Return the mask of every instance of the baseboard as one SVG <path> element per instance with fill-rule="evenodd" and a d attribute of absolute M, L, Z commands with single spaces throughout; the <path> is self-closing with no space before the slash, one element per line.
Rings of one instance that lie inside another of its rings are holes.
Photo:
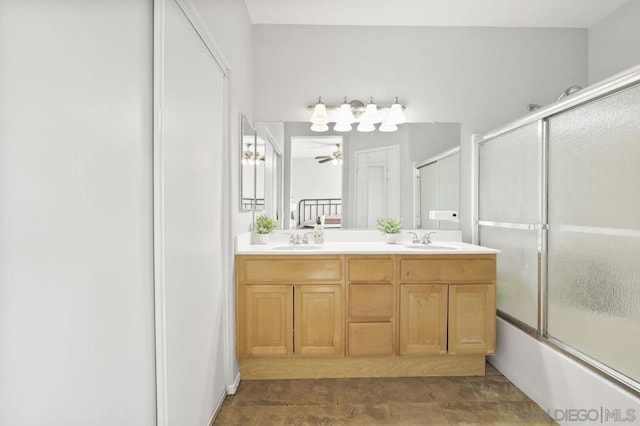
<path fill-rule="evenodd" d="M 221 394 L 221 395 L 217 403 L 208 423 L 208 426 L 212 426 L 219 411 L 227 395 L 226 391 Z"/>
<path fill-rule="evenodd" d="M 240 383 L 240 373 L 239 371 L 236 375 L 235 380 L 227 386 L 227 394 L 231 395 L 235 394 Z"/>
<path fill-rule="evenodd" d="M 240 371 L 244 380 L 287 379 L 387 377 L 455 376 L 485 376 L 485 355 L 435 355 L 418 357 L 402 356 L 374 357 L 346 357 L 308 358 L 300 357 L 278 358 L 248 358 L 239 360 Z"/>

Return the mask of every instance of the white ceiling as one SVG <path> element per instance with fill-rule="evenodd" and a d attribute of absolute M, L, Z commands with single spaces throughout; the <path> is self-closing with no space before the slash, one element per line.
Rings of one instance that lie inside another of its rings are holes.
<path fill-rule="evenodd" d="M 353 25 L 426 26 L 476 26 L 588 28 L 630 0 L 305 0 L 245 0 L 253 24 Z"/>

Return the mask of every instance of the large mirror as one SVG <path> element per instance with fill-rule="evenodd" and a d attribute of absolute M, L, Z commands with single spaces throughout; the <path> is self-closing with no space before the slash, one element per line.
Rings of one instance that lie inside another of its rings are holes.
<path fill-rule="evenodd" d="M 252 125 L 245 116 L 241 116 L 241 126 L 240 157 L 241 161 L 240 184 L 240 211 L 261 211 L 279 220 L 281 227 L 283 214 L 282 189 L 283 184 L 282 151 L 282 123 L 256 123 Z"/>
<path fill-rule="evenodd" d="M 240 211 L 250 211 L 255 210 L 258 206 L 263 204 L 257 197 L 256 188 L 256 184 L 258 168 L 257 163 L 260 162 L 257 149 L 257 134 L 250 122 L 243 114 L 241 120 L 240 157 L 241 161 L 239 177 L 240 177 L 239 188 L 240 188 L 239 205 Z"/>
<path fill-rule="evenodd" d="M 459 123 L 408 123 L 398 126 L 397 132 L 334 132 L 314 133 L 307 122 L 284 122 L 284 200 L 284 228 L 302 228 L 312 226 L 321 215 L 325 217 L 325 227 L 356 228 L 375 228 L 377 218 L 385 216 L 400 217 L 407 228 L 442 229 L 459 229 L 457 214 L 459 193 L 458 189 L 460 128 Z"/>

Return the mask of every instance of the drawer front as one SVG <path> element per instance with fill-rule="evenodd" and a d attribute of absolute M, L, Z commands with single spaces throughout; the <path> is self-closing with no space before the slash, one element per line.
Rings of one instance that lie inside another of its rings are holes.
<path fill-rule="evenodd" d="M 375 258 L 371 259 L 351 258 L 348 261 L 348 280 L 354 282 L 360 281 L 369 282 L 391 282 L 393 279 L 393 260 L 390 258 Z"/>
<path fill-rule="evenodd" d="M 495 281 L 496 274 L 495 259 L 490 258 L 440 259 L 409 259 L 405 258 L 400 260 L 400 281 L 405 282 L 442 282 L 446 283 L 453 282 L 468 282 L 472 283 L 487 282 L 491 283 Z"/>
<path fill-rule="evenodd" d="M 340 257 L 308 257 L 282 258 L 278 256 L 272 256 L 259 258 L 243 257 L 238 262 L 238 278 L 240 281 L 256 283 L 262 282 L 269 283 L 291 283 L 338 282 L 342 282 L 342 262 Z"/>
<path fill-rule="evenodd" d="M 393 285 L 387 284 L 349 284 L 349 299 L 348 314 L 350 319 L 359 320 L 365 319 L 378 320 L 388 320 L 394 317 L 394 289 Z"/>
<path fill-rule="evenodd" d="M 348 330 L 349 345 L 348 346 L 349 356 L 372 356 L 393 355 L 393 324 L 390 322 L 381 322 L 377 323 L 350 323 Z"/>

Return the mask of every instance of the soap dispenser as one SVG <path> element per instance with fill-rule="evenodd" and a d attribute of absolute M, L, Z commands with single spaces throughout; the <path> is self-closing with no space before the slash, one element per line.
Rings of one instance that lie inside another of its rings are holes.
<path fill-rule="evenodd" d="M 313 237 L 314 235 L 314 243 L 317 244 L 323 244 L 324 240 L 324 231 L 323 233 L 324 227 L 324 215 L 317 217 L 316 223 L 314 226 Z"/>

